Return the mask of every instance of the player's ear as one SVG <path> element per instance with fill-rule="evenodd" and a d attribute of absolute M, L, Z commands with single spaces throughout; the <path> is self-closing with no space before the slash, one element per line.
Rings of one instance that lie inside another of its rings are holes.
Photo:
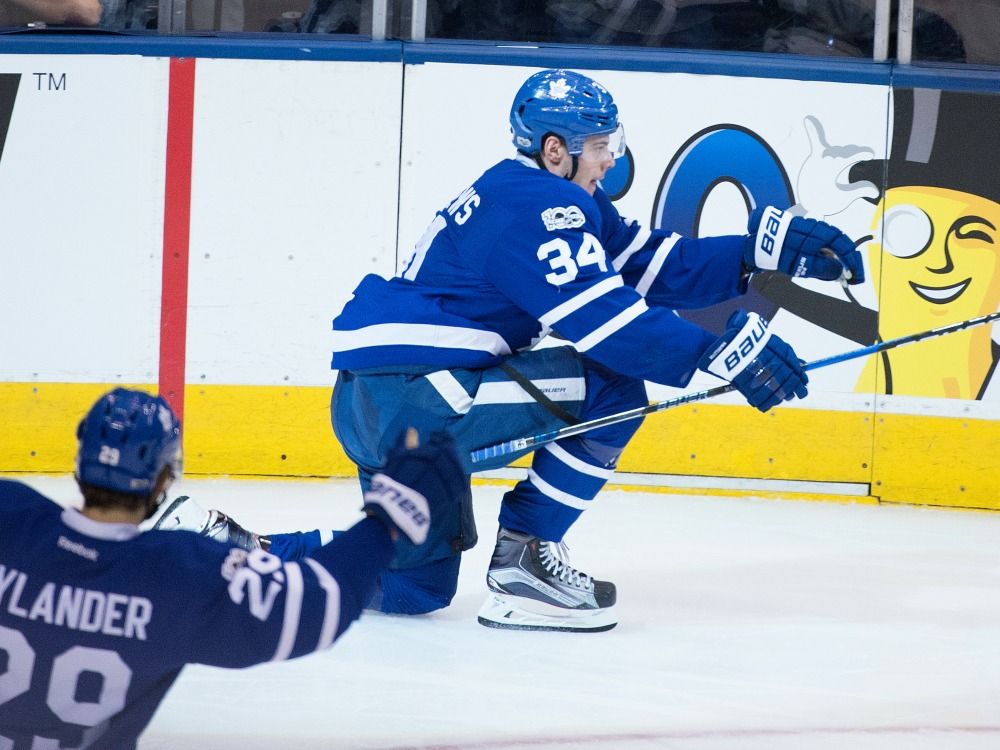
<path fill-rule="evenodd" d="M 563 141 L 560 137 L 554 134 L 548 134 L 544 140 L 543 144 L 543 148 L 546 153 L 550 155 L 561 155 L 564 149 Z"/>
<path fill-rule="evenodd" d="M 548 134 L 543 140 L 541 152 L 546 163 L 557 167 L 567 156 L 565 146 L 561 138 L 554 134 Z"/>

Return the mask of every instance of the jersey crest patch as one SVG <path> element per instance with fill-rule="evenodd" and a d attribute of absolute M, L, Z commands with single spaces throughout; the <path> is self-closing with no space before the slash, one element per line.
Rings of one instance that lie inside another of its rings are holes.
<path fill-rule="evenodd" d="M 548 231 L 554 231 L 562 229 L 571 229 L 583 226 L 586 220 L 582 211 L 576 206 L 569 206 L 567 207 L 555 207 L 547 209 L 541 213 L 541 217 Z"/>

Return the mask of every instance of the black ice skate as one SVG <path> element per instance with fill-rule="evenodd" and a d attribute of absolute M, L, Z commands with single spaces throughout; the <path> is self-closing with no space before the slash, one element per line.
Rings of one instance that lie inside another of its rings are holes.
<path fill-rule="evenodd" d="M 490 594 L 479 612 L 478 621 L 487 627 L 527 630 L 558 630 L 576 632 L 593 632 L 609 630 L 618 623 L 615 612 L 616 588 L 612 582 L 595 580 L 566 564 L 564 546 L 501 528 L 487 575 Z"/>
<path fill-rule="evenodd" d="M 169 504 L 155 517 L 151 528 L 163 530 L 189 530 L 223 543 L 249 550 L 261 548 L 266 551 L 271 544 L 268 538 L 246 530 L 227 515 L 217 510 L 205 510 L 188 496 L 180 496 Z"/>

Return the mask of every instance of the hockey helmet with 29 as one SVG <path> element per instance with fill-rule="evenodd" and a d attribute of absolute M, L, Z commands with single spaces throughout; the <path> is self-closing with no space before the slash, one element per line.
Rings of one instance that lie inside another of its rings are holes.
<path fill-rule="evenodd" d="M 607 134 L 611 136 L 610 150 L 615 159 L 625 153 L 624 133 L 618 118 L 618 109 L 609 91 L 599 83 L 588 77 L 574 71 L 561 69 L 549 69 L 533 74 L 523 83 L 515 96 L 510 113 L 510 121 L 514 144 L 519 151 L 530 156 L 540 151 L 545 137 L 553 133 L 563 139 L 570 154 L 576 156 L 582 152 L 587 138 L 592 135 Z"/>
<path fill-rule="evenodd" d="M 148 496 L 153 492 L 164 468 L 168 468 L 174 478 L 179 478 L 182 470 L 182 450 L 180 426 L 178 419 L 165 399 L 135 390 L 117 388 L 98 399 L 77 428 L 78 448 L 76 459 L 76 479 L 83 484 L 133 496 Z"/>

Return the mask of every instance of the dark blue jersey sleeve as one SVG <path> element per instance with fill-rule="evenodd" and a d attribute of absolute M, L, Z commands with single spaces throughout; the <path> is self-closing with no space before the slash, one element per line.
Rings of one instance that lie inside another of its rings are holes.
<path fill-rule="evenodd" d="M 329 646 L 358 617 L 379 573 L 387 567 L 393 550 L 387 528 L 379 520 L 365 519 L 310 557 L 290 564 L 259 550 L 248 553 L 186 531 L 141 531 L 133 524 L 99 522 L 75 510 L 63 508 L 22 483 L 0 480 L 0 682 L 0 748 L 63 747 L 130 750 L 183 666 L 191 661 L 233 668 L 297 657 Z"/>
<path fill-rule="evenodd" d="M 627 284 L 638 291 L 649 304 L 678 309 L 691 309 L 705 307 L 741 295 L 741 264 L 745 235 L 700 238 L 685 238 L 669 231 L 644 229 L 635 221 L 623 219 L 603 191 L 599 190 L 593 195 L 602 220 L 602 240 L 613 267 L 620 273 Z"/>
<path fill-rule="evenodd" d="M 309 556 L 297 562 L 285 562 L 261 549 L 249 552 L 235 548 L 228 550 L 218 570 L 211 572 L 211 580 L 201 582 L 203 605 L 198 615 L 198 633 L 193 635 L 186 661 L 229 667 L 243 667 L 267 661 L 281 661 L 328 648 L 360 615 L 364 604 L 374 588 L 377 576 L 388 567 L 393 548 L 389 533 L 381 521 L 369 518 L 363 520 Z"/>

